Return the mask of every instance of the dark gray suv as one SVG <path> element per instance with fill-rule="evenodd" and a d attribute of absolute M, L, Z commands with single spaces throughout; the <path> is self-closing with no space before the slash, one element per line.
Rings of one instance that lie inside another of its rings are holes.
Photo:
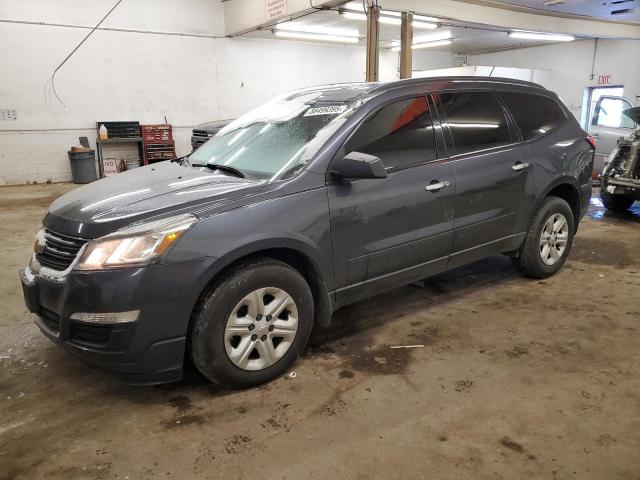
<path fill-rule="evenodd" d="M 408 80 L 384 84 L 370 83 L 331 85 L 297 91 L 276 99 L 232 122 L 186 159 L 139 168 L 77 189 L 55 200 L 45 216 L 29 266 L 20 272 L 26 303 L 44 334 L 93 366 L 111 372 L 131 383 L 159 383 L 180 379 L 187 358 L 212 382 L 237 387 L 253 386 L 282 374 L 299 356 L 314 326 L 330 328 L 332 312 L 343 305 L 494 254 L 508 254 L 522 273 L 539 279 L 554 274 L 566 260 L 579 222 L 589 205 L 594 148 L 583 130 L 555 94 L 536 84 L 506 79 L 457 77 Z"/>

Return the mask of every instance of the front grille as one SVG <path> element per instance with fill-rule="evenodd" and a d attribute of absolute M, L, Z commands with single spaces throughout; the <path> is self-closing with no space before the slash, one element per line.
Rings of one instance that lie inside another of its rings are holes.
<path fill-rule="evenodd" d="M 70 325 L 70 338 L 72 342 L 93 345 L 107 344 L 110 340 L 113 327 L 112 325 L 104 325 L 92 324 L 81 322 L 72 321 Z"/>
<path fill-rule="evenodd" d="M 194 129 L 192 132 L 191 142 L 193 149 L 198 148 L 206 142 L 214 135 L 204 130 L 198 130 Z"/>
<path fill-rule="evenodd" d="M 54 312 L 50 310 L 40 307 L 38 314 L 44 324 L 51 330 L 58 333 L 60 326 L 60 317 Z"/>
<path fill-rule="evenodd" d="M 195 137 L 203 137 L 207 138 L 211 136 L 206 130 L 202 130 L 194 129 L 192 131 L 192 135 Z"/>
<path fill-rule="evenodd" d="M 40 252 L 36 254 L 36 258 L 41 265 L 60 271 L 64 271 L 69 267 L 76 257 L 79 251 L 87 242 L 87 240 L 67 236 L 52 232 L 46 229 L 44 231 L 44 249 Z"/>

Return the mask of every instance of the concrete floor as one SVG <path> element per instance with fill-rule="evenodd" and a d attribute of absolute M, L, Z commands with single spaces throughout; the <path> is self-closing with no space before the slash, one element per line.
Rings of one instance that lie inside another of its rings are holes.
<path fill-rule="evenodd" d="M 296 374 L 248 391 L 217 391 L 197 377 L 176 385 L 143 388 L 121 385 L 89 369 L 41 336 L 24 307 L 16 270 L 28 262 L 36 229 L 48 204 L 71 185 L 42 185 L 0 188 L 0 238 L 3 244 L 0 266 L 0 428 L 0 479 L 15 479 L 276 478 L 412 478 L 465 479 L 640 479 L 640 209 L 620 216 L 607 213 L 595 200 L 581 228 L 566 266 L 556 277 L 536 282 L 516 275 L 507 258 L 497 257 L 430 279 L 423 288 L 406 287 L 338 311 L 332 331 L 316 334 L 311 346 L 294 368 Z M 405 344 L 424 344 L 423 349 L 390 349 Z"/>

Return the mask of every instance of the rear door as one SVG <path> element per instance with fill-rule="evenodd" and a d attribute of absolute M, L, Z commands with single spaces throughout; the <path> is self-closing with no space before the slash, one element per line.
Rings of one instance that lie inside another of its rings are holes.
<path fill-rule="evenodd" d="M 637 126 L 632 120 L 622 113 L 625 110 L 633 107 L 630 101 L 622 97 L 608 96 L 601 96 L 595 105 L 589 132 L 596 140 L 596 153 L 594 169 L 597 173 L 601 173 L 606 159 L 616 146 L 617 140 L 621 137 L 629 136 Z"/>
<path fill-rule="evenodd" d="M 340 181 L 330 178 L 328 188 L 335 276 L 337 289 L 336 300 L 341 304 L 445 269 L 453 239 L 453 201 L 455 188 L 452 168 L 447 159 L 442 157 L 437 144 L 430 104 L 424 96 L 396 100 L 383 106 L 369 116 L 354 132 L 341 151 L 342 155 L 355 151 L 377 156 L 384 162 L 388 177 L 383 179 L 365 179 Z"/>
<path fill-rule="evenodd" d="M 497 96 L 492 91 L 460 91 L 434 93 L 441 116 L 441 120 L 449 144 L 456 185 L 456 195 L 454 205 L 454 241 L 450 265 L 463 264 L 478 258 L 508 249 L 518 242 L 517 235 L 521 233 L 521 214 L 526 211 L 528 203 L 526 185 L 531 182 L 532 168 L 528 161 L 529 149 L 526 145 L 517 144 L 514 131 Z"/>

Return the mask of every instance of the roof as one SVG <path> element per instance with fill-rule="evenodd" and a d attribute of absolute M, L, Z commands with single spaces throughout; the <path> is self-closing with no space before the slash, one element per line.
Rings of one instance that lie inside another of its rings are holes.
<path fill-rule="evenodd" d="M 300 96 L 319 93 L 320 95 L 313 99 L 313 103 L 336 103 L 351 102 L 373 93 L 380 93 L 405 86 L 439 84 L 448 82 L 456 84 L 462 83 L 499 84 L 518 85 L 541 90 L 545 90 L 544 86 L 531 82 L 508 78 L 480 76 L 434 76 L 436 77 L 413 78 L 387 82 L 358 82 L 322 85 L 297 90 L 288 94 L 287 99 L 292 99 Z"/>
<path fill-rule="evenodd" d="M 451 82 L 452 83 L 462 83 L 505 84 L 518 85 L 545 90 L 545 88 L 537 83 L 510 78 L 481 76 L 436 76 L 429 77 L 405 79 L 391 82 L 377 83 L 375 88 L 371 89 L 370 92 L 391 90 L 402 86 L 441 83 Z"/>

